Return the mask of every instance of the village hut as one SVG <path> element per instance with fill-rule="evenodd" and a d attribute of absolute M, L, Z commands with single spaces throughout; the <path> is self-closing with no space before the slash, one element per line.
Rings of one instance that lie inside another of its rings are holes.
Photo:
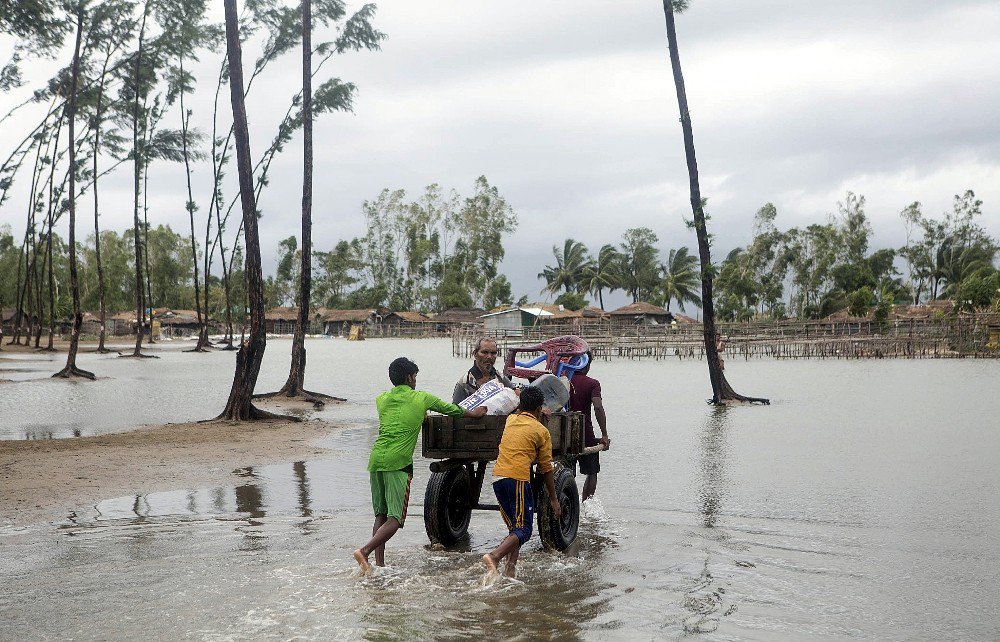
<path fill-rule="evenodd" d="M 297 307 L 276 307 L 270 309 L 265 312 L 265 332 L 269 334 L 292 334 L 294 333 L 298 315 L 298 311 Z"/>
<path fill-rule="evenodd" d="M 569 319 L 578 319 L 599 320 L 608 318 L 608 313 L 600 308 L 590 306 L 586 306 L 578 310 L 570 310 L 561 305 L 547 304 L 531 304 L 552 313 L 551 316 L 540 317 L 540 321 L 544 323 L 557 323 Z"/>
<path fill-rule="evenodd" d="M 419 312 L 413 311 L 392 311 L 383 316 L 381 322 L 384 327 L 400 330 L 408 329 L 411 330 L 417 330 L 426 328 L 432 322 L 427 316 Z"/>
<path fill-rule="evenodd" d="M 553 313 L 538 307 L 526 306 L 522 307 L 517 306 L 510 308 L 488 313 L 480 316 L 486 331 L 492 336 L 522 336 L 525 330 L 535 327 L 541 317 L 550 317 Z"/>
<path fill-rule="evenodd" d="M 0 311 L 0 334 L 13 334 L 15 330 L 15 325 L 17 321 L 17 308 L 2 308 Z M 26 326 L 36 321 L 35 317 L 22 309 L 21 314 L 21 321 L 22 326 Z"/>
<path fill-rule="evenodd" d="M 487 311 L 480 308 L 449 308 L 432 317 L 431 320 L 435 326 L 435 330 L 439 332 L 450 332 L 465 326 L 469 326 L 482 327 L 483 321 L 480 317 Z"/>
<path fill-rule="evenodd" d="M 160 336 L 165 337 L 188 337 L 195 336 L 199 333 L 200 329 L 197 312 L 193 310 L 166 310 L 157 315 L 154 311 L 154 319 L 160 323 Z"/>
<path fill-rule="evenodd" d="M 673 318 L 671 322 L 672 326 L 675 321 L 678 326 L 691 326 L 698 325 L 701 323 L 696 319 L 681 313 L 674 312 L 671 313 Z"/>
<path fill-rule="evenodd" d="M 136 333 L 136 319 L 135 310 L 123 311 L 106 317 L 106 330 L 108 335 L 115 336 L 127 336 Z M 144 322 L 144 333 L 149 334 L 149 329 L 148 322 Z"/>
<path fill-rule="evenodd" d="M 1000 321 L 988 324 L 987 329 L 987 339 L 986 348 L 990 350 L 1000 351 Z"/>
<path fill-rule="evenodd" d="M 669 325 L 673 319 L 674 315 L 663 308 L 647 302 L 637 302 L 619 308 L 608 313 L 613 327 L 618 327 L 642 325 L 653 326 L 662 326 Z"/>
<path fill-rule="evenodd" d="M 340 310 L 328 308 L 322 316 L 323 334 L 335 336 L 346 336 L 350 333 L 352 325 L 371 326 L 381 321 L 381 317 L 376 310 L 370 309 Z"/>
<path fill-rule="evenodd" d="M 85 311 L 81 313 L 82 319 L 80 331 L 82 335 L 90 335 L 94 336 L 99 335 L 101 327 L 99 313 Z M 72 329 L 72 315 L 66 318 L 66 331 L 67 335 Z"/>

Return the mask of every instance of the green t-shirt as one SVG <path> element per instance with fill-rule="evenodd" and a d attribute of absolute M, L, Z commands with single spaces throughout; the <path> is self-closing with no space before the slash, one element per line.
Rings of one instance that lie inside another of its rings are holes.
<path fill-rule="evenodd" d="M 379 417 L 379 435 L 372 448 L 368 466 L 370 472 L 400 470 L 412 465 L 414 448 L 427 410 L 431 410 L 454 417 L 461 417 L 465 412 L 461 407 L 448 403 L 429 393 L 412 389 L 406 385 L 399 385 L 379 395 L 376 399 L 376 405 Z"/>

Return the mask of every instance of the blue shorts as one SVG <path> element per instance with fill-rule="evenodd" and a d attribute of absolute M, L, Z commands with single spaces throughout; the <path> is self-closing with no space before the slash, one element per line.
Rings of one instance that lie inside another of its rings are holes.
<path fill-rule="evenodd" d="M 521 546 L 531 538 L 534 513 L 533 493 L 530 482 L 520 481 L 505 477 L 493 482 L 493 488 L 499 504 L 501 514 L 511 534 L 516 535 Z"/>

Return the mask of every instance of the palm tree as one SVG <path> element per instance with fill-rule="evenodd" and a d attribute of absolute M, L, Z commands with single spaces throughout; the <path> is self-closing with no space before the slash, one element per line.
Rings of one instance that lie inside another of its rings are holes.
<path fill-rule="evenodd" d="M 701 300 L 697 293 L 700 280 L 699 271 L 697 267 L 698 259 L 690 254 L 687 247 L 683 247 L 677 250 L 670 250 L 667 261 L 662 267 L 662 279 L 660 285 L 660 290 L 665 308 L 669 311 L 671 301 L 676 300 L 680 311 L 684 311 L 686 301 L 701 306 Z"/>
<path fill-rule="evenodd" d="M 573 291 L 580 292 L 582 284 L 584 269 L 589 265 L 590 261 L 587 249 L 582 242 L 567 238 L 561 253 L 558 246 L 553 246 L 552 251 L 556 262 L 556 266 L 545 266 L 542 272 L 538 274 L 538 278 L 545 280 L 547 285 L 542 291 L 557 294 L 561 288 L 567 293 Z"/>
<path fill-rule="evenodd" d="M 658 261 L 659 251 L 655 246 L 658 241 L 657 235 L 649 228 L 642 227 L 629 229 L 625 231 L 617 265 L 617 270 L 620 287 L 632 297 L 633 303 L 650 300 L 659 284 L 660 278 L 660 265 Z"/>
<path fill-rule="evenodd" d="M 997 249 L 982 245 L 961 245 L 957 239 L 951 238 L 943 243 L 936 254 L 936 261 L 935 276 L 938 283 L 945 283 L 942 293 L 943 297 L 953 298 L 962 281 L 982 268 L 991 266 Z"/>
<path fill-rule="evenodd" d="M 767 399 L 745 397 L 735 392 L 727 382 L 721 368 L 716 342 L 715 316 L 712 291 L 713 279 L 709 240 L 703 201 L 700 191 L 697 163 L 693 141 L 693 131 L 679 55 L 674 22 L 674 12 L 686 10 L 689 0 L 663 0 L 670 59 L 677 97 L 689 176 L 690 197 L 699 249 L 701 271 L 704 339 L 713 395 L 712 403 L 722 405 L 727 400 L 733 400 L 768 403 Z"/>
<path fill-rule="evenodd" d="M 604 310 L 603 297 L 603 290 L 608 289 L 610 293 L 619 288 L 618 271 L 619 254 L 616 248 L 610 244 L 605 244 L 599 251 L 596 257 L 583 269 L 580 285 L 581 289 L 598 297 L 601 309 Z"/>

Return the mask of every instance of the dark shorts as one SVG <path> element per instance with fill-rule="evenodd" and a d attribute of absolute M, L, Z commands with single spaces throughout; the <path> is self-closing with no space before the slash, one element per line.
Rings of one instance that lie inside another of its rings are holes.
<path fill-rule="evenodd" d="M 493 488 L 499 504 L 501 514 L 510 533 L 517 536 L 520 544 L 522 545 L 531 538 L 534 512 L 532 487 L 529 482 L 516 480 L 509 478 L 502 478 L 493 483 Z"/>
<path fill-rule="evenodd" d="M 590 475 L 600 473 L 600 466 L 599 457 L 600 453 L 596 452 L 586 455 L 581 455 L 577 460 L 579 466 L 579 470 L 582 475 Z"/>

